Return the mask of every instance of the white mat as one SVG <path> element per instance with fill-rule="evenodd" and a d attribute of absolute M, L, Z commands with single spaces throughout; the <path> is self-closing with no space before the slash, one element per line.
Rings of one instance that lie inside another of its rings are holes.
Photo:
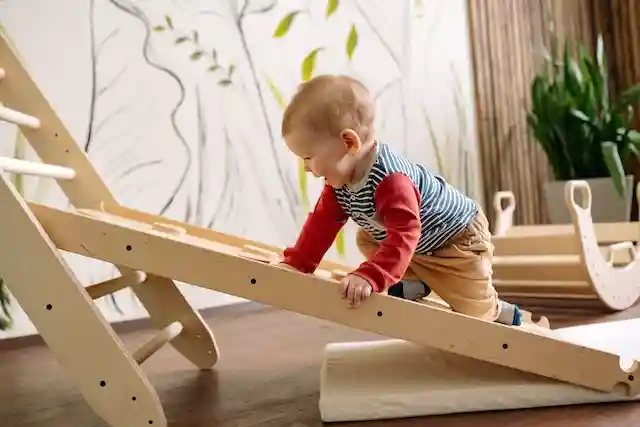
<path fill-rule="evenodd" d="M 325 346 L 325 357 L 321 372 L 321 390 L 319 404 L 322 420 L 327 422 L 383 419 L 478 411 L 514 409 L 629 400 L 640 400 L 640 395 L 632 399 L 617 393 L 604 393 L 556 381 L 433 349 L 425 349 L 401 340 L 384 340 L 367 342 L 333 343 Z M 623 368 L 630 367 L 633 359 L 640 360 L 640 319 L 627 320 L 558 329 L 552 332 L 560 339 L 621 355 Z"/>

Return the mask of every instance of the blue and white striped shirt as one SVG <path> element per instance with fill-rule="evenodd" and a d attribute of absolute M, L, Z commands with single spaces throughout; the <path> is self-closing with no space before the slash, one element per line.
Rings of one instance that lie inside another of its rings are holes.
<path fill-rule="evenodd" d="M 387 235 L 385 228 L 376 215 L 375 192 L 378 185 L 388 176 L 395 173 L 403 173 L 414 183 L 420 195 L 420 210 L 421 232 L 416 250 L 416 254 L 425 254 L 436 249 L 464 228 L 478 212 L 479 207 L 476 202 L 449 184 L 441 177 L 433 173 L 423 166 L 414 163 L 384 143 L 376 142 L 374 161 L 365 177 L 358 183 L 335 190 L 336 197 L 344 212 L 357 224 L 370 233 L 375 240 L 380 241 L 385 239 Z"/>

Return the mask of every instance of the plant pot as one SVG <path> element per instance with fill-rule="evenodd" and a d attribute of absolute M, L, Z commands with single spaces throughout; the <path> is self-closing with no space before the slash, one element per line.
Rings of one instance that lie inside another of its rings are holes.
<path fill-rule="evenodd" d="M 623 197 L 619 196 L 610 177 L 584 179 L 590 186 L 592 200 L 591 207 L 591 214 L 594 222 L 628 222 L 631 218 L 631 212 L 633 193 L 634 175 L 626 175 L 626 193 Z M 566 181 L 552 181 L 544 184 L 544 195 L 549 219 L 552 224 L 564 224 L 572 222 L 570 211 L 565 201 L 564 194 Z"/>

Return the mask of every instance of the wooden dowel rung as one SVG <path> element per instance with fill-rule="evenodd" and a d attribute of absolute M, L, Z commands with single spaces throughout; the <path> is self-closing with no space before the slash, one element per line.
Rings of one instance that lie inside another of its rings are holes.
<path fill-rule="evenodd" d="M 3 106 L 0 103 L 0 119 L 10 123 L 35 129 L 40 129 L 40 120 L 37 118 Z"/>
<path fill-rule="evenodd" d="M 111 294 L 128 287 L 140 284 L 146 280 L 146 274 L 143 272 L 135 272 L 129 275 L 124 275 L 98 283 L 89 286 L 85 289 L 93 300 L 98 299 L 104 296 Z"/>
<path fill-rule="evenodd" d="M 183 329 L 183 324 L 177 321 L 165 327 L 152 338 L 141 346 L 133 353 L 133 357 L 140 365 L 161 348 L 180 334 Z"/>
<path fill-rule="evenodd" d="M 3 171 L 16 174 L 30 175 L 65 180 L 70 180 L 75 178 L 76 174 L 74 170 L 69 168 L 56 165 L 52 165 L 5 157 L 0 157 L 0 171 Z"/>

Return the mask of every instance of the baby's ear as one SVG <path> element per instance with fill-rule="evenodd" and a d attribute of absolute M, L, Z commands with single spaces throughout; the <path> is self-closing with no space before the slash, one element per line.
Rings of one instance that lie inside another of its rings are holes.
<path fill-rule="evenodd" d="M 345 144 L 347 151 L 351 154 L 356 154 L 360 151 L 361 147 L 361 141 L 357 133 L 352 129 L 348 128 L 341 131 L 341 138 Z"/>

